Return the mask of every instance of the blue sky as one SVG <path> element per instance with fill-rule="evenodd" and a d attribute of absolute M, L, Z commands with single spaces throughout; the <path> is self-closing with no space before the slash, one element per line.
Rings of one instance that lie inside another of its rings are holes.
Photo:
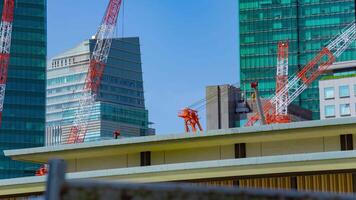
<path fill-rule="evenodd" d="M 210 85 L 229 83 L 233 84 L 239 82 L 238 65 L 238 15 L 237 0 L 126 0 L 120 14 L 117 36 L 139 36 L 141 43 L 142 62 L 146 104 L 149 113 L 150 121 L 156 123 L 152 126 L 157 129 L 157 134 L 163 134 L 183 132 L 183 121 L 177 117 L 177 113 L 180 109 L 204 98 L 205 94 L 205 86 Z M 48 57 L 51 57 L 65 50 L 94 35 L 104 13 L 108 0 L 48 0 Z M 205 111 L 200 111 L 200 117 L 205 128 Z"/>

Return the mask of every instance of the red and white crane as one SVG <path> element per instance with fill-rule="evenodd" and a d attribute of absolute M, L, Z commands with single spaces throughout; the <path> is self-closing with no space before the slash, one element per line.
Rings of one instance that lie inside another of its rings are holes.
<path fill-rule="evenodd" d="M 103 74 L 108 57 L 111 46 L 112 40 L 117 23 L 119 11 L 123 0 L 110 0 L 109 4 L 100 26 L 95 36 L 96 44 L 90 59 L 90 63 L 87 76 L 86 76 L 83 94 L 79 101 L 79 107 L 75 116 L 73 124 L 68 138 L 66 143 L 72 144 L 73 143 L 80 143 L 84 142 L 87 131 L 87 128 L 93 105 L 94 106 L 95 102 L 100 86 L 100 84 Z"/>
<path fill-rule="evenodd" d="M 293 102 L 304 90 L 310 86 L 310 84 L 326 71 L 326 69 L 332 65 L 335 61 L 350 45 L 355 39 L 356 33 L 356 29 L 355 22 L 352 22 L 338 35 L 328 43 L 328 45 L 321 50 L 301 71 L 287 80 L 288 84 L 279 90 L 276 95 L 269 99 L 269 100 L 263 107 L 263 112 L 267 123 L 277 123 L 276 116 L 276 112 L 283 112 L 283 109 Z M 252 126 L 259 120 L 259 116 L 260 115 L 256 114 L 249 118 L 249 120 L 244 126 Z M 286 101 L 280 101 L 284 96 L 288 97 Z"/>
<path fill-rule="evenodd" d="M 288 114 L 288 106 L 286 102 L 288 102 L 288 92 L 284 93 L 281 93 L 282 89 L 287 85 L 288 85 L 288 56 L 289 46 L 288 42 L 279 42 L 278 45 L 277 61 L 276 76 L 276 96 L 277 96 L 275 108 L 276 112 L 275 114 L 277 123 L 286 123 L 290 122 L 290 117 Z"/>
<path fill-rule="evenodd" d="M 3 9 L 0 27 L 0 124 L 1 126 L 2 118 L 3 106 L 4 102 L 6 85 L 8 73 L 8 69 L 10 57 L 11 39 L 13 26 L 14 14 L 14 0 L 4 0 Z"/>

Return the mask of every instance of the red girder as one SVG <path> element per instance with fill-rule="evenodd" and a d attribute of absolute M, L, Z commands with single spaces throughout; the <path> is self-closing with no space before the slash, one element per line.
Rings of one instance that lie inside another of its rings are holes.
<path fill-rule="evenodd" d="M 0 52 L 0 84 L 6 84 L 7 80 L 8 68 L 10 56 L 10 54 L 6 54 L 2 53 L 2 55 Z"/>
<path fill-rule="evenodd" d="M 336 59 L 332 52 L 328 49 L 327 48 L 323 48 L 314 59 L 307 64 L 297 75 L 306 85 L 308 85 L 316 79 L 331 65 Z"/>
<path fill-rule="evenodd" d="M 92 93 L 97 94 L 98 90 L 99 92 L 100 85 L 104 70 L 105 66 L 105 63 L 99 61 L 93 60 L 90 61 L 89 70 L 86 78 L 85 85 L 85 89 L 89 89 Z"/>
<path fill-rule="evenodd" d="M 3 12 L 2 17 L 2 21 L 4 22 L 8 22 L 12 23 L 14 18 L 14 0 L 4 0 Z"/>

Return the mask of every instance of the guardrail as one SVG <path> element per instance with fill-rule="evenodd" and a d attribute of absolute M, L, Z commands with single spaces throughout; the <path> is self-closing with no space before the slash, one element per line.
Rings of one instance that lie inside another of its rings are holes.
<path fill-rule="evenodd" d="M 102 182 L 90 180 L 65 180 L 66 163 L 62 160 L 51 160 L 49 163 L 49 171 L 45 196 L 47 200 L 71 200 L 75 199 L 79 200 L 83 199 L 94 200 L 105 200 L 109 199 L 122 200 L 193 200 L 197 199 L 202 200 L 284 200 L 355 200 L 356 196 L 350 195 L 340 195 L 332 193 L 320 193 L 304 192 L 290 191 L 268 190 L 232 188 L 216 187 L 202 187 L 184 184 L 138 184 L 128 183 L 106 182 Z"/>

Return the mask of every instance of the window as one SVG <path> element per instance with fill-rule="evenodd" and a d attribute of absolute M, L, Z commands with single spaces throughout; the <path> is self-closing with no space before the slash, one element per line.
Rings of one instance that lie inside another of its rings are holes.
<path fill-rule="evenodd" d="M 334 92 L 334 87 L 326 87 L 328 88 L 324 88 L 324 99 L 333 99 L 335 97 Z"/>
<path fill-rule="evenodd" d="M 341 149 L 342 151 L 353 150 L 353 139 L 352 134 L 348 134 L 344 135 L 340 135 L 340 143 Z"/>
<path fill-rule="evenodd" d="M 235 158 L 246 158 L 246 144 L 244 143 L 238 143 L 240 144 L 235 144 Z"/>
<path fill-rule="evenodd" d="M 326 106 L 325 107 L 325 116 L 326 118 L 331 117 L 335 117 L 335 105 L 328 105 Z"/>
<path fill-rule="evenodd" d="M 356 85 L 354 85 L 354 95 L 356 98 Z"/>
<path fill-rule="evenodd" d="M 141 152 L 141 166 L 150 166 L 151 164 L 151 152 L 149 151 L 145 152 Z"/>
<path fill-rule="evenodd" d="M 350 108 L 350 104 L 340 104 L 340 116 L 350 116 L 351 114 Z"/>
<path fill-rule="evenodd" d="M 350 97 L 349 90 L 349 86 L 347 85 L 343 85 L 345 86 L 340 86 L 339 89 L 339 97 L 342 98 Z"/>

